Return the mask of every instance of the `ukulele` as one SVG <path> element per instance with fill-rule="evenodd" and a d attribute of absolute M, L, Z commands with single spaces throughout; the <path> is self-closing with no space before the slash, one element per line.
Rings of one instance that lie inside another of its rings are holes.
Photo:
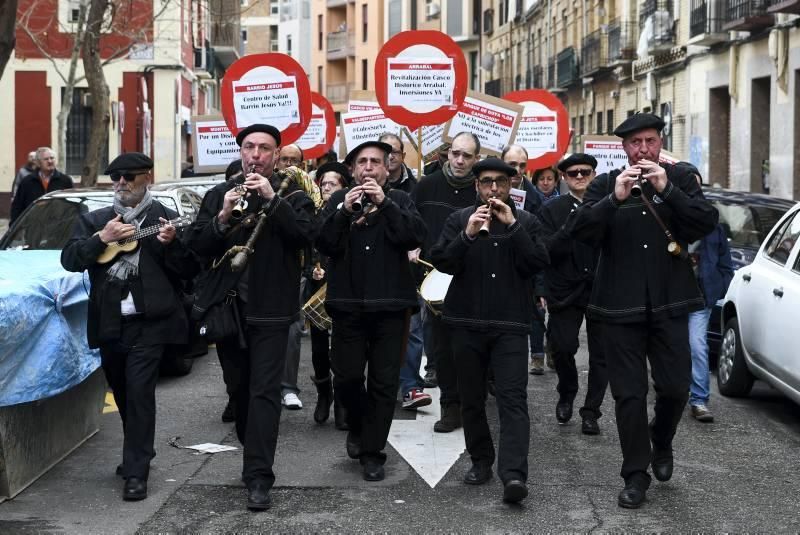
<path fill-rule="evenodd" d="M 115 260 L 119 255 L 134 251 L 139 245 L 139 239 L 156 234 L 160 231 L 161 227 L 169 223 L 177 229 L 191 224 L 191 219 L 187 216 L 183 216 L 167 222 L 162 224 L 162 223 L 139 229 L 134 234 L 131 238 L 108 243 L 105 250 L 100 255 L 96 262 L 100 264 L 105 264 Z M 100 231 L 94 234 L 98 235 Z"/>

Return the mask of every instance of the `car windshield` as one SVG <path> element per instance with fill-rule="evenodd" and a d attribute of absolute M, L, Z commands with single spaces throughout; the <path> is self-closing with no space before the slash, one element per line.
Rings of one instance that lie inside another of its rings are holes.
<path fill-rule="evenodd" d="M 788 209 L 759 205 L 729 204 L 717 201 L 712 204 L 718 209 L 721 223 L 732 247 L 744 247 L 756 249 L 760 246 L 769 232 Z"/>
<path fill-rule="evenodd" d="M 58 250 L 63 249 L 72 234 L 74 224 L 80 214 L 85 213 L 113 205 L 113 195 L 106 196 L 91 196 L 57 197 L 40 200 L 33 205 L 12 228 L 9 235 L 5 239 L 5 249 L 43 249 Z M 168 196 L 158 196 L 158 200 L 167 207 L 180 213 L 174 199 Z"/>

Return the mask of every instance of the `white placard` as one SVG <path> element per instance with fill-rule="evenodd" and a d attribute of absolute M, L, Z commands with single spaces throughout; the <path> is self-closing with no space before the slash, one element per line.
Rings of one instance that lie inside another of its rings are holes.
<path fill-rule="evenodd" d="M 312 103 L 312 117 L 306 130 L 296 143 L 303 151 L 317 146 L 326 144 L 327 123 L 325 119 L 325 111 Z"/>
<path fill-rule="evenodd" d="M 204 172 L 209 168 L 225 169 L 231 161 L 240 157 L 240 152 L 234 136 L 229 131 L 224 120 L 221 118 L 217 120 L 210 120 L 194 119 L 195 135 L 195 142 L 194 165 L 195 171 Z"/>
<path fill-rule="evenodd" d="M 399 135 L 401 132 L 399 125 L 387 118 L 381 110 L 375 110 L 366 112 L 345 113 L 341 115 L 342 134 L 345 144 L 345 151 L 348 152 L 360 144 L 367 141 L 377 141 L 380 136 L 384 133 L 391 133 Z"/>
<path fill-rule="evenodd" d="M 451 139 L 460 132 L 470 132 L 476 135 L 481 141 L 481 153 L 499 155 L 504 147 L 513 143 L 519 119 L 522 114 L 523 106 L 508 102 L 506 106 L 468 95 L 459 111 L 447 125 L 445 135 L 445 139 Z"/>
<path fill-rule="evenodd" d="M 527 191 L 514 188 L 510 188 L 509 196 L 511 197 L 515 204 L 516 208 L 520 210 L 524 209 Z"/>
<path fill-rule="evenodd" d="M 452 58 L 418 58 L 398 57 L 387 59 L 387 100 L 389 106 L 401 106 L 413 112 L 424 112 L 433 107 L 451 106 L 453 102 L 453 94 L 456 76 Z"/>
<path fill-rule="evenodd" d="M 442 146 L 445 142 L 442 138 L 444 134 L 445 124 L 429 126 L 422 127 L 422 155 L 423 159 L 436 152 L 438 148 Z M 418 134 L 419 130 L 415 130 L 411 132 L 405 129 L 408 138 L 411 142 L 414 149 L 419 152 L 417 147 L 418 143 Z"/>
<path fill-rule="evenodd" d="M 234 96 L 233 103 L 237 128 L 244 128 L 252 124 L 260 123 L 269 124 L 282 131 L 292 124 L 299 122 L 299 100 L 296 81 L 294 76 L 272 76 L 259 79 L 240 80 L 232 82 Z"/>
<path fill-rule="evenodd" d="M 557 113 L 538 102 L 524 102 L 524 109 L 515 140 L 516 144 L 523 146 L 528 152 L 529 159 L 537 158 L 549 152 L 557 151 L 557 137 L 558 133 L 557 120 Z"/>

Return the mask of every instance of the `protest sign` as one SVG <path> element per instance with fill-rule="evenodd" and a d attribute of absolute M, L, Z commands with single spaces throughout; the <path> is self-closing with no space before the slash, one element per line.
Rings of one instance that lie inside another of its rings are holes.
<path fill-rule="evenodd" d="M 302 67 L 292 58 L 284 54 L 274 53 L 247 55 L 236 61 L 228 68 L 222 82 L 221 95 L 222 112 L 227 125 L 233 134 L 252 124 L 259 123 L 269 124 L 281 131 L 282 145 L 293 143 L 304 133 L 311 119 L 311 93 L 308 79 Z"/>
<path fill-rule="evenodd" d="M 622 146 L 622 139 L 612 136 L 603 136 L 587 135 L 583 137 L 584 143 L 583 152 L 592 155 L 598 162 L 596 173 L 598 175 L 609 172 L 615 169 L 620 169 L 628 164 L 628 158 Z M 659 158 L 660 163 L 668 163 L 673 164 L 679 161 L 677 157 L 668 151 L 662 149 Z"/>
<path fill-rule="evenodd" d="M 509 195 L 515 204 L 515 207 L 519 210 L 524 209 L 527 192 L 524 190 L 514 188 L 510 188 Z"/>
<path fill-rule="evenodd" d="M 317 158 L 325 154 L 333 145 L 336 132 L 336 123 L 333 108 L 326 98 L 318 93 L 312 91 L 312 117 L 308 127 L 301 137 L 297 140 L 297 144 L 303 151 L 305 159 L 312 159 Z"/>
<path fill-rule="evenodd" d="M 432 155 L 438 152 L 438 149 L 445 144 L 442 138 L 444 134 L 445 124 L 440 125 L 426 126 L 421 127 L 422 149 L 422 159 L 426 160 Z M 405 128 L 403 130 L 415 151 L 420 152 L 418 145 L 420 134 L 419 128 L 413 132 Z"/>
<path fill-rule="evenodd" d="M 191 121 L 194 126 L 192 133 L 192 142 L 194 169 L 195 173 L 211 173 L 224 172 L 230 162 L 240 157 L 239 148 L 234 137 L 230 132 L 222 116 L 194 116 Z"/>
<path fill-rule="evenodd" d="M 467 69 L 463 51 L 449 36 L 439 31 L 421 30 L 400 32 L 384 44 L 376 58 L 375 67 L 376 98 L 388 117 L 412 131 L 421 126 L 441 124 L 453 117 L 463 103 L 467 89 Z"/>
<path fill-rule="evenodd" d="M 461 108 L 456 114 L 445 126 L 444 141 L 451 142 L 454 136 L 460 132 L 466 131 L 475 134 L 480 140 L 482 154 L 499 156 L 505 146 L 513 143 L 523 111 L 523 106 L 509 101 L 471 91 L 470 90 Z"/>
<path fill-rule="evenodd" d="M 343 154 L 345 154 L 360 144 L 366 141 L 375 141 L 384 133 L 391 133 L 399 136 L 401 133 L 399 126 L 385 116 L 382 110 L 373 110 L 364 112 L 353 112 L 341 114 L 341 137 L 343 141 Z"/>
<path fill-rule="evenodd" d="M 524 110 L 514 143 L 518 144 L 524 147 L 528 153 L 528 169 L 539 169 L 551 166 L 559 161 L 567 148 L 570 137 L 567 113 L 563 105 L 556 96 L 543 89 L 519 90 L 506 94 L 503 99 L 524 105 Z"/>

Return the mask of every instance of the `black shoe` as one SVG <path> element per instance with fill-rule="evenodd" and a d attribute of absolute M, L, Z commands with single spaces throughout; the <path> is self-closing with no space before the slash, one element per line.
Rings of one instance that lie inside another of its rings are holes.
<path fill-rule="evenodd" d="M 583 416 L 582 423 L 582 433 L 588 435 L 599 435 L 600 431 L 599 425 L 597 419 L 594 415 L 587 415 Z"/>
<path fill-rule="evenodd" d="M 230 397 L 221 416 L 222 422 L 226 423 L 230 423 L 235 421 L 236 414 L 236 410 L 235 401 Z"/>
<path fill-rule="evenodd" d="M 673 457 L 671 449 L 662 450 L 658 449 L 654 446 L 651 463 L 653 474 L 658 481 L 664 482 L 671 479 L 673 471 Z"/>
<path fill-rule="evenodd" d="M 271 504 L 271 498 L 269 494 L 269 487 L 264 481 L 256 481 L 248 485 L 248 497 L 247 508 L 254 511 L 262 511 L 268 509 Z"/>
<path fill-rule="evenodd" d="M 334 401 L 334 425 L 337 430 L 349 430 L 349 426 L 347 423 L 347 412 L 343 405 L 335 400 Z"/>
<path fill-rule="evenodd" d="M 517 503 L 523 500 L 528 494 L 528 489 L 525 483 L 520 480 L 509 480 L 504 486 L 503 501 L 509 503 Z"/>
<path fill-rule="evenodd" d="M 460 404 L 450 404 L 441 406 L 441 417 L 439 421 L 435 422 L 434 427 L 434 431 L 440 433 L 448 433 L 453 431 L 458 428 L 462 427 L 462 422 L 460 408 Z"/>
<path fill-rule="evenodd" d="M 366 481 L 382 481 L 385 477 L 385 473 L 383 465 L 373 460 L 366 460 L 364 463 L 362 468 L 363 472 L 363 479 Z"/>
<path fill-rule="evenodd" d="M 147 481 L 137 477 L 130 477 L 126 479 L 123 490 L 123 499 L 126 501 L 136 501 L 145 499 L 147 496 Z"/>
<path fill-rule="evenodd" d="M 361 435 L 356 435 L 353 431 L 349 431 L 347 435 L 346 442 L 346 448 L 348 456 L 352 459 L 359 459 L 361 455 Z"/>
<path fill-rule="evenodd" d="M 556 417 L 559 424 L 565 424 L 571 419 L 573 411 L 572 403 L 565 401 L 561 401 L 557 404 L 556 411 Z"/>
<path fill-rule="evenodd" d="M 425 375 L 423 379 L 424 384 L 424 388 L 438 388 L 438 379 L 436 370 L 433 368 L 427 370 Z"/>
<path fill-rule="evenodd" d="M 315 385 L 317 390 L 318 396 L 313 416 L 315 422 L 321 424 L 327 421 L 329 417 L 331 404 L 333 403 L 333 395 L 332 382 L 330 376 L 322 379 L 318 379 L 313 376 L 311 378 Z"/>
<path fill-rule="evenodd" d="M 473 463 L 472 467 L 467 472 L 464 477 L 464 483 L 471 485 L 480 485 L 485 483 L 492 477 L 493 473 L 490 465 L 483 463 Z"/>
<path fill-rule="evenodd" d="M 643 504 L 646 499 L 646 489 L 645 489 L 633 482 L 628 482 L 618 496 L 618 505 L 623 508 L 634 509 L 638 508 Z"/>

